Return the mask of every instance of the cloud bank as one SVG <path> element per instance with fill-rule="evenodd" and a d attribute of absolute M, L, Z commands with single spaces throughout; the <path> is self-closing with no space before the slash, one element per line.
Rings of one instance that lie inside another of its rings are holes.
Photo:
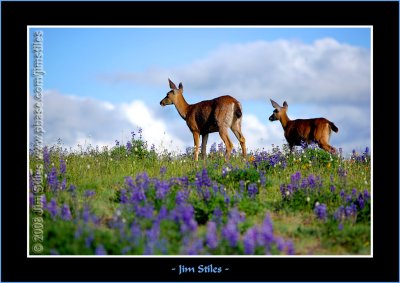
<path fill-rule="evenodd" d="M 272 98 L 281 104 L 285 100 L 289 102 L 289 118 L 312 118 L 308 114 L 317 113 L 334 122 L 339 128 L 339 134 L 332 133 L 331 144 L 336 147 L 341 147 L 349 153 L 352 149 L 362 150 L 371 143 L 371 59 L 370 50 L 344 44 L 330 38 L 324 38 L 308 44 L 296 41 L 279 40 L 270 42 L 260 41 L 241 44 L 224 45 L 207 56 L 184 65 L 167 68 L 152 67 L 141 72 L 102 74 L 98 77 L 102 82 L 113 83 L 129 82 L 135 85 L 160 89 L 160 93 L 166 94 L 168 77 L 177 83 L 182 82 L 189 102 L 213 98 L 219 95 L 229 94 L 241 101 L 244 109 L 242 128 L 249 150 L 270 148 L 271 144 L 280 145 L 284 142 L 283 129 L 279 123 L 270 123 L 266 118 L 273 110 L 267 99 Z M 148 103 L 139 94 L 135 100 L 117 104 L 62 94 L 56 91 L 47 91 L 44 104 L 45 130 L 45 143 L 54 144 L 60 138 L 65 146 L 89 143 L 96 145 L 114 145 L 115 139 L 125 143 L 130 137 L 131 130 L 137 132 L 138 127 L 143 128 L 143 138 L 151 144 L 167 149 L 184 151 L 186 147 L 193 146 L 192 135 L 184 122 L 179 116 L 173 106 L 162 108 L 156 103 Z M 265 103 L 265 111 L 262 115 L 251 107 L 247 107 L 247 102 Z M 213 142 L 221 143 L 218 133 L 210 135 L 208 149 Z M 231 139 L 237 148 L 238 142 L 231 132 Z"/>
<path fill-rule="evenodd" d="M 129 82 L 166 87 L 168 76 L 176 83 L 180 82 L 195 95 L 206 98 L 212 98 L 218 93 L 228 93 L 241 100 L 273 98 L 277 100 L 287 100 L 295 103 L 312 101 L 316 103 L 348 103 L 369 104 L 371 79 L 371 66 L 370 50 L 341 43 L 331 38 L 324 38 L 308 44 L 296 41 L 281 40 L 269 42 L 261 41 L 240 44 L 224 45 L 207 56 L 185 65 L 168 68 L 150 68 L 140 72 L 109 74 L 102 74 L 100 79 L 110 82 Z"/>

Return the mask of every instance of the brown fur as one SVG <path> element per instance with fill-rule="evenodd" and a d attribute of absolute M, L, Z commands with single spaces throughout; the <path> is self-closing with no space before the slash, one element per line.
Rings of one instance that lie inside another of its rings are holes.
<path fill-rule="evenodd" d="M 273 113 L 269 118 L 270 122 L 271 121 L 279 120 L 281 123 L 284 130 L 284 135 L 286 139 L 289 144 L 291 152 L 295 145 L 301 145 L 301 142 L 311 143 L 312 142 L 316 142 L 318 146 L 326 151 L 333 153 L 337 150 L 329 144 L 329 140 L 331 131 L 338 132 L 338 128 L 330 121 L 324 118 L 302 119 L 290 120 L 287 114 L 288 104 L 284 101 L 283 107 L 279 106 L 276 102 L 271 99 L 272 106 L 276 109 Z"/>
<path fill-rule="evenodd" d="M 241 131 L 241 122 L 242 112 L 240 103 L 234 98 L 230 96 L 222 96 L 211 100 L 207 100 L 192 104 L 188 104 L 183 97 L 183 87 L 181 82 L 178 89 L 173 82 L 169 80 L 171 91 L 169 91 L 164 99 L 160 101 L 160 105 L 164 106 L 174 104 L 179 114 L 185 121 L 193 135 L 195 148 L 194 159 L 198 161 L 199 140 L 202 135 L 202 148 L 201 152 L 204 159 L 206 156 L 206 146 L 208 138 L 208 134 L 214 132 L 218 131 L 226 147 L 226 159 L 229 159 L 233 146 L 228 134 L 228 128 L 231 129 L 239 141 L 241 145 L 243 156 L 246 157 L 246 152 L 245 139 Z"/>

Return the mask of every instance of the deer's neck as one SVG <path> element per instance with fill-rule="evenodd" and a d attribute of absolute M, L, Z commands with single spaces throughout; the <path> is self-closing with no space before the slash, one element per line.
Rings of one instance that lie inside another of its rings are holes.
<path fill-rule="evenodd" d="M 184 95 L 180 95 L 178 99 L 177 100 L 174 104 L 178 112 L 183 119 L 186 120 L 188 110 L 190 105 L 187 103 L 183 96 Z"/>
<path fill-rule="evenodd" d="M 287 127 L 291 120 L 289 118 L 286 113 L 280 117 L 280 121 L 282 126 L 285 131 Z"/>

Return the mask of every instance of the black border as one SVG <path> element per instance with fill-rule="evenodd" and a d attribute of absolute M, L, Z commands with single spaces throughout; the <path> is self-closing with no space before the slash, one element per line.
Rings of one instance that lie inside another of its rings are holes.
<path fill-rule="evenodd" d="M 386 2 L 90 2 L 1 2 L 2 56 L 2 167 L 1 193 L 2 207 L 2 242 L 1 281 L 179 281 L 318 281 L 399 282 L 399 277 L 399 212 L 398 208 L 399 192 L 398 174 L 399 138 L 398 108 L 399 104 L 398 70 L 399 32 L 399 2 Z M 374 106 L 373 136 L 374 150 L 374 258 L 241 258 L 128 258 L 62 258 L 56 259 L 48 258 L 38 259 L 26 257 L 26 125 L 26 29 L 27 25 L 163 25 L 193 25 L 197 24 L 218 25 L 373 25 Z M 231 269 L 223 274 L 178 276 L 171 272 L 171 268 L 180 264 L 191 265 L 207 264 L 220 265 Z M 389 128 L 389 132 L 383 127 L 385 123 Z"/>

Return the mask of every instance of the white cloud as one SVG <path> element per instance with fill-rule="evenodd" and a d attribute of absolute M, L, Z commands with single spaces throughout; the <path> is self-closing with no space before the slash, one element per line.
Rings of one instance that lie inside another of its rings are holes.
<path fill-rule="evenodd" d="M 115 146 L 115 139 L 125 144 L 131 137 L 131 131 L 135 131 L 137 139 L 139 126 L 143 129 L 143 139 L 149 143 L 148 146 L 155 145 L 158 149 L 162 146 L 166 147 L 170 150 L 183 147 L 184 143 L 178 138 L 171 134 L 166 123 L 162 119 L 157 117 L 154 111 L 141 101 L 132 101 L 131 103 L 115 105 L 111 103 L 88 98 L 84 98 L 73 96 L 63 95 L 55 91 L 47 91 L 45 94 L 43 111 L 44 113 L 44 142 L 48 145 L 54 145 L 60 139 L 64 147 L 70 147 L 75 148 L 79 145 L 84 147 L 90 144 L 93 146 Z M 30 95 L 29 107 L 30 119 L 29 124 L 33 124 L 32 117 L 32 107 L 33 99 Z M 32 142 L 32 128 L 30 128 L 30 142 Z M 173 146 L 170 145 L 173 140 Z"/>
<path fill-rule="evenodd" d="M 261 122 L 255 115 L 248 114 L 243 116 L 242 127 L 243 134 L 245 135 L 247 146 L 250 150 L 255 151 L 258 149 L 264 149 L 268 150 L 272 148 L 272 144 L 277 145 L 281 145 L 284 139 L 283 130 L 279 123 L 272 123 L 267 126 L 266 124 Z"/>
<path fill-rule="evenodd" d="M 130 123 L 136 127 L 140 127 L 144 129 L 143 134 L 143 138 L 150 143 L 156 145 L 156 147 L 164 147 L 170 150 L 177 151 L 175 150 L 184 148 L 184 142 L 176 136 L 170 134 L 170 131 L 167 131 L 166 121 L 161 119 L 149 108 L 145 104 L 143 101 L 134 101 L 128 104 L 122 104 L 119 109 L 126 115 L 127 119 Z"/>
<path fill-rule="evenodd" d="M 156 85 L 167 89 L 167 77 L 171 77 L 176 83 L 183 82 L 184 87 L 192 94 L 208 99 L 224 93 L 234 96 L 239 100 L 272 98 L 294 102 L 335 103 L 369 103 L 370 95 L 370 61 L 370 50 L 341 43 L 331 38 L 324 38 L 308 44 L 297 41 L 280 40 L 268 42 L 262 41 L 238 44 L 223 45 L 208 56 L 187 64 L 168 69 L 156 68 L 150 68 L 142 72 L 107 75 L 102 75 L 103 79 L 114 82 L 129 81 L 141 84 Z"/>

